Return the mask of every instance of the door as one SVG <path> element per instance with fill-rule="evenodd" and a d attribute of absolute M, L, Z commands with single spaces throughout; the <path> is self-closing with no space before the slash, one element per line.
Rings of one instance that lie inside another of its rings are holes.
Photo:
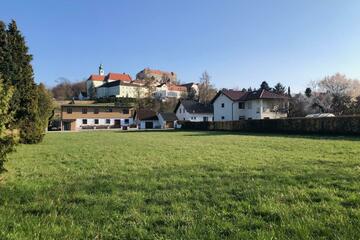
<path fill-rule="evenodd" d="M 70 131 L 71 129 L 71 122 L 63 122 L 63 130 L 66 131 Z"/>
<path fill-rule="evenodd" d="M 121 120 L 115 120 L 114 123 L 114 128 L 120 128 L 121 126 Z"/>
<path fill-rule="evenodd" d="M 153 122 L 145 122 L 145 128 L 148 129 L 152 129 L 153 127 Z"/>
<path fill-rule="evenodd" d="M 165 127 L 166 128 L 174 128 L 174 122 L 172 121 L 167 121 Z"/>

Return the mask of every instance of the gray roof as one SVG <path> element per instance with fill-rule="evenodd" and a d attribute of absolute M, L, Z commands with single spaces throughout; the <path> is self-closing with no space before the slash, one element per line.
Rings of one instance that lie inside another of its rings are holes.
<path fill-rule="evenodd" d="M 162 116 L 161 117 L 165 120 L 163 121 L 174 121 L 178 120 L 178 119 L 175 113 L 171 112 L 161 112 L 158 114 Z"/>
<path fill-rule="evenodd" d="M 181 103 L 185 109 L 188 113 L 206 113 L 213 114 L 213 106 L 210 104 L 204 104 L 197 102 L 193 100 L 181 100 L 183 101 L 179 101 L 174 111 L 175 113 L 177 110 Z"/>

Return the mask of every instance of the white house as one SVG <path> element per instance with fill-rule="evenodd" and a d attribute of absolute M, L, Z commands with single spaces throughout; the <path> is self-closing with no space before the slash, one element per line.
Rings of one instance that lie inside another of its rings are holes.
<path fill-rule="evenodd" d="M 138 129 L 160 129 L 161 127 L 158 117 L 155 111 L 153 111 L 149 109 L 140 109 L 136 111 L 134 116 L 134 120 L 137 125 Z"/>
<path fill-rule="evenodd" d="M 255 91 L 237 91 L 224 89 L 224 90 L 219 91 L 212 101 L 214 109 L 214 121 L 231 121 L 245 119 L 267 119 L 286 118 L 288 109 L 288 95 L 278 94 L 262 89 Z"/>
<path fill-rule="evenodd" d="M 159 112 L 157 115 L 161 128 L 164 129 L 175 128 L 178 118 L 177 118 L 175 113 L 171 112 Z"/>
<path fill-rule="evenodd" d="M 179 101 L 174 111 L 178 119 L 178 120 L 187 121 L 197 122 L 208 121 L 213 121 L 213 109 L 212 105 L 207 105 L 191 100 L 181 100 L 183 101 Z"/>
<path fill-rule="evenodd" d="M 112 82 L 107 82 L 97 88 L 96 93 L 96 97 L 99 98 L 107 97 L 112 96 L 118 97 L 135 98 L 142 98 L 146 95 L 147 89 L 143 86 L 132 82 L 118 81 L 110 81 Z"/>
<path fill-rule="evenodd" d="M 156 87 L 155 94 L 154 92 L 155 97 L 159 99 L 174 98 L 178 99 L 187 94 L 187 88 L 183 86 L 169 83 L 162 83 Z"/>

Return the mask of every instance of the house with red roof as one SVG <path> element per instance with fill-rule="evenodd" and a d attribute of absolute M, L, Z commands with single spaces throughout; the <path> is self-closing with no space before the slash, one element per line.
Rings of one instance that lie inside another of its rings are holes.
<path fill-rule="evenodd" d="M 169 83 L 163 83 L 157 86 L 154 94 L 157 99 L 164 100 L 168 98 L 174 98 L 178 99 L 186 95 L 187 93 L 187 89 L 185 86 L 173 84 L 168 82 Z"/>
<path fill-rule="evenodd" d="M 232 121 L 244 119 L 269 119 L 286 118 L 289 104 L 289 99 L 288 95 L 275 93 L 264 89 L 260 89 L 255 91 L 239 91 L 223 89 L 224 90 L 219 91 L 212 101 L 214 112 L 214 121 Z"/>
<path fill-rule="evenodd" d="M 125 73 L 113 73 L 111 72 L 106 75 L 105 74 L 102 63 L 99 67 L 99 73 L 90 75 L 86 82 L 87 90 L 87 95 L 90 98 L 101 98 L 113 96 L 116 97 L 127 97 L 131 98 L 144 97 L 146 93 L 146 90 L 143 82 L 137 80 L 133 81 L 130 75 Z"/>

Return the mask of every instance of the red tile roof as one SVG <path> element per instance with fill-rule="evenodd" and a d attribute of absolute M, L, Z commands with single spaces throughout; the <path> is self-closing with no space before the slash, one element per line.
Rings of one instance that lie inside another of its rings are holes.
<path fill-rule="evenodd" d="M 188 89 L 184 86 L 172 84 L 167 84 L 167 86 L 168 90 L 173 91 L 179 91 L 186 92 L 187 90 Z"/>
<path fill-rule="evenodd" d="M 130 75 L 128 74 L 122 73 L 124 74 L 116 73 L 109 73 L 106 77 L 106 79 L 114 80 L 125 81 L 131 81 L 132 79 Z"/>
<path fill-rule="evenodd" d="M 105 76 L 93 74 L 88 78 L 88 80 L 97 81 L 104 81 L 105 80 Z"/>

